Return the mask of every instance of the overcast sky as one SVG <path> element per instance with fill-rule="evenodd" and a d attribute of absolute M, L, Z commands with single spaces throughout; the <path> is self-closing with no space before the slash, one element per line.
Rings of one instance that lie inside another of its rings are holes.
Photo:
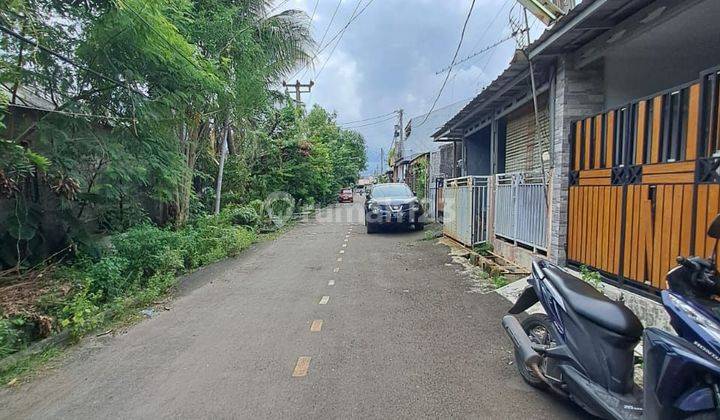
<path fill-rule="evenodd" d="M 320 41 L 329 25 L 329 29 L 320 48 L 326 47 L 317 57 L 313 68 L 300 72 L 296 78 L 306 83 L 310 80 L 316 81 L 312 93 L 303 95 L 303 99 L 309 106 L 316 103 L 331 111 L 337 111 L 339 123 L 355 121 L 373 117 L 401 108 L 405 110 L 405 119 L 425 113 L 429 110 L 445 77 L 436 73 L 449 65 L 459 40 L 464 21 L 472 0 L 375 0 L 352 22 L 335 47 L 335 42 L 325 47 L 329 40 L 346 25 L 359 0 L 341 0 L 336 16 L 330 20 L 340 0 L 317 0 L 317 8 L 313 16 L 316 0 L 277 0 L 276 4 L 282 5 L 279 10 L 290 8 L 304 10 L 312 18 L 312 28 L 316 41 Z M 515 42 L 510 40 L 464 63 L 457 65 L 440 97 L 436 108 L 471 98 L 505 69 L 515 49 Z M 459 60 L 500 40 L 510 34 L 509 14 L 516 0 L 477 0 L 458 56 Z M 392 141 L 394 119 L 356 129 L 364 135 L 368 150 L 368 172 L 373 173 L 378 166 L 381 147 L 387 153 Z M 349 127 L 381 121 L 380 119 L 352 124 Z M 533 35 L 540 31 L 540 25 L 533 25 Z M 360 10 L 371 0 L 360 0 Z M 516 16 L 521 9 L 518 4 L 512 14 Z"/>

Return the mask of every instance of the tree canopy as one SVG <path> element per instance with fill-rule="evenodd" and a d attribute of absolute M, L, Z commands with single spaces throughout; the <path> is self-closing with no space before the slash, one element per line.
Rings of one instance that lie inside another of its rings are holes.
<path fill-rule="evenodd" d="M 181 226 L 211 210 L 224 140 L 228 139 L 229 154 L 225 168 L 222 204 L 245 204 L 275 191 L 288 191 L 301 204 L 328 203 L 340 187 L 353 183 L 366 164 L 364 140 L 360 134 L 338 128 L 334 115 L 317 106 L 307 111 L 277 90 L 283 77 L 300 66 L 309 65 L 314 47 L 305 13 L 295 10 L 273 13 L 271 0 L 91 0 L 65 2 L 56 0 L 4 0 L 0 10 L 0 97 L 4 98 L 3 125 L 0 131 L 0 267 L 24 267 L 65 248 L 91 247 L 107 234 L 122 231 L 149 220 L 161 225 Z"/>

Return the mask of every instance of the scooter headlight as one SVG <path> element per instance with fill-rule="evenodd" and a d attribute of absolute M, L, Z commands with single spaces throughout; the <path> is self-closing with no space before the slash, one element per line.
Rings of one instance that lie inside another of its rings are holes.
<path fill-rule="evenodd" d="M 669 298 L 673 304 L 698 325 L 705 332 L 709 335 L 718 343 L 720 343 L 720 327 L 717 322 L 711 319 L 672 294 L 668 294 Z"/>

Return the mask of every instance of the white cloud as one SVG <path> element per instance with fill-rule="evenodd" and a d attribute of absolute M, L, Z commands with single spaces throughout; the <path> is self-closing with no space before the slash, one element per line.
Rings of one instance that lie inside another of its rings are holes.
<path fill-rule="evenodd" d="M 316 82 L 312 94 L 307 97 L 311 105 L 316 103 L 331 111 L 337 111 L 340 120 L 348 121 L 357 120 L 362 118 L 363 101 L 360 92 L 359 85 L 363 82 L 363 77 L 354 58 L 338 48 L 329 59 Z M 316 72 L 308 72 L 308 77 L 318 72 L 327 58 L 329 51 L 318 57 Z"/>

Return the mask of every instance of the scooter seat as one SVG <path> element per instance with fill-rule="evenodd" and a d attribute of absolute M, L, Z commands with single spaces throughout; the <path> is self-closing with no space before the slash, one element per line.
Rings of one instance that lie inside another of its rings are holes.
<path fill-rule="evenodd" d="M 611 300 L 591 285 L 557 267 L 547 266 L 542 268 L 546 277 L 560 294 L 563 298 L 565 305 L 569 305 L 578 315 L 602 327 L 621 335 L 633 338 L 638 338 L 642 335 L 643 327 L 636 315 L 622 303 Z"/>

